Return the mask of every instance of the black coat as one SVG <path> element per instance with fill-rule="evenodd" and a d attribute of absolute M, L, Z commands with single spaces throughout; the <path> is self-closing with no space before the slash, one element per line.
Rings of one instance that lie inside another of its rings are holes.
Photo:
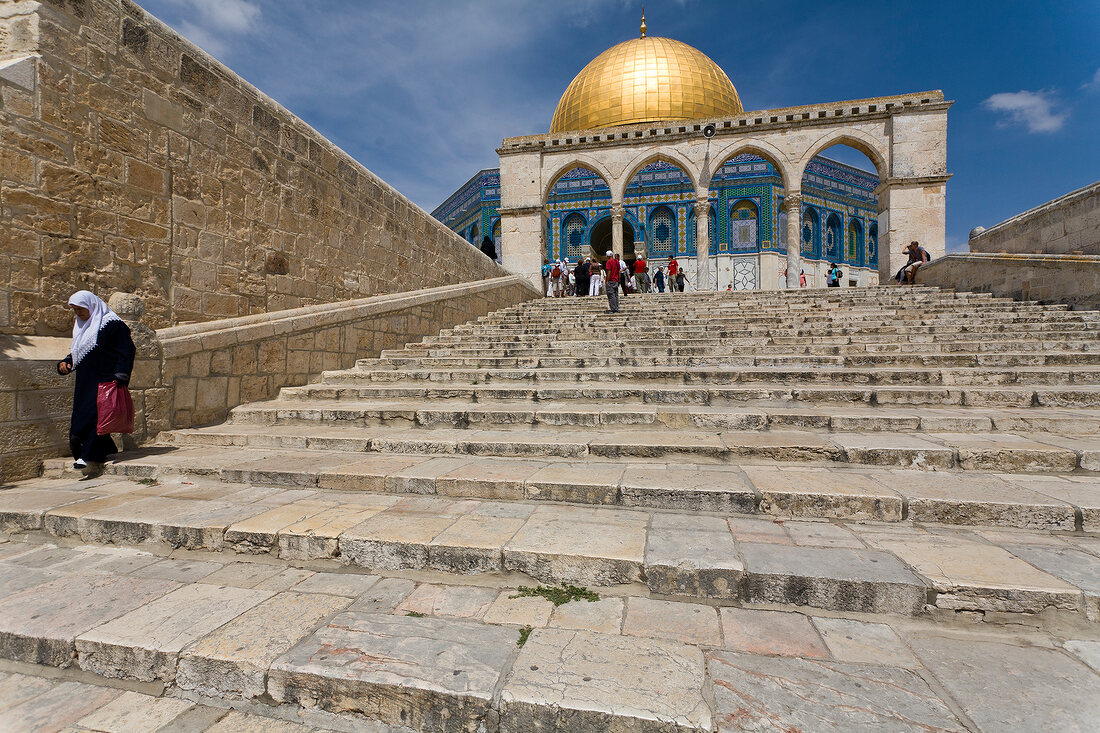
<path fill-rule="evenodd" d="M 96 345 L 74 369 L 75 378 L 73 408 L 70 430 L 70 443 L 75 457 L 91 461 L 102 461 L 106 443 L 97 439 L 98 410 L 97 406 L 98 388 L 99 383 L 115 381 L 128 384 L 132 371 L 136 351 L 131 336 L 129 327 L 121 321 L 109 321 L 99 332 Z M 70 353 L 63 361 L 71 365 L 73 360 Z"/>

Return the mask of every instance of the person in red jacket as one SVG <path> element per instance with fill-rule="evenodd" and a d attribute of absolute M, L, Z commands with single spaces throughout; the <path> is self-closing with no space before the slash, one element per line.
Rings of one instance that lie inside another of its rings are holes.
<path fill-rule="evenodd" d="M 618 289 L 617 285 L 619 281 L 620 269 L 620 264 L 618 258 L 614 256 L 612 251 L 607 251 L 607 255 L 608 259 L 604 266 L 606 275 L 605 280 L 608 284 L 606 290 L 609 306 L 609 313 L 619 313 L 618 298 Z"/>
<path fill-rule="evenodd" d="M 670 292 L 676 292 L 677 274 L 679 270 L 678 262 L 672 257 L 670 257 L 668 267 L 668 277 L 670 285 Z"/>
<path fill-rule="evenodd" d="M 646 285 L 647 264 L 643 257 L 638 257 L 634 263 L 634 279 L 637 292 L 641 293 L 649 291 Z"/>

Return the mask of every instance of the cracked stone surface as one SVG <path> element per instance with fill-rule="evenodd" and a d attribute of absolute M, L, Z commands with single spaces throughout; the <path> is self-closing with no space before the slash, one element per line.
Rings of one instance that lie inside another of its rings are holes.
<path fill-rule="evenodd" d="M 711 730 L 711 711 L 701 695 L 704 677 L 703 654 L 697 647 L 659 639 L 630 638 L 559 629 L 536 629 L 523 647 L 501 692 L 501 733 L 522 733 L 535 730 L 565 730 L 638 731 L 642 733 L 700 733 Z"/>
<path fill-rule="evenodd" d="M 515 630 L 463 620 L 424 618 L 347 612 L 340 614 L 274 662 L 269 673 L 268 691 L 275 700 L 334 711 L 357 711 L 381 721 L 427 731 L 475 730 L 488 714 L 493 691 L 514 650 L 518 636 Z"/>
<path fill-rule="evenodd" d="M 921 636 L 910 639 L 910 643 L 918 656 L 983 732 L 1033 731 L 1037 733 L 1084 733 L 1095 731 L 1100 717 L 1100 677 L 1079 660 L 1059 650 L 1023 647 L 992 642 L 971 641 L 962 645 L 952 638 Z"/>
<path fill-rule="evenodd" d="M 707 654 L 709 672 L 714 681 L 715 717 L 719 732 L 789 733 L 793 731 L 849 733 L 924 733 L 945 732 L 964 733 L 966 729 L 920 677 L 910 671 L 898 668 L 816 660 L 759 656 L 730 652 L 716 651 Z"/>

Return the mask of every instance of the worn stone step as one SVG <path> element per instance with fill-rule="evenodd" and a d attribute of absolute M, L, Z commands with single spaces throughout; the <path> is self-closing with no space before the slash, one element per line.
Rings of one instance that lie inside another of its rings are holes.
<path fill-rule="evenodd" d="M 599 386 L 543 383 L 535 387 L 502 383 L 493 385 L 447 383 L 430 386 L 422 382 L 407 385 L 368 383 L 361 380 L 351 385 L 325 382 L 281 390 L 284 396 L 302 395 L 309 399 L 415 399 L 436 402 L 472 401 L 480 403 L 504 400 L 526 402 L 557 402 L 565 400 L 583 400 L 617 404 L 733 405 L 740 404 L 869 406 L 876 405 L 917 406 L 1087 408 L 1100 408 L 1100 388 L 1087 386 L 1064 386 L 1048 388 L 941 386 L 840 387 L 819 385 L 803 386 L 758 384 L 751 386 L 660 385 L 656 386 L 616 385 Z"/>
<path fill-rule="evenodd" d="M 515 584 L 473 585 L 446 578 L 423 580 L 285 568 L 249 557 L 246 561 L 194 561 L 178 551 L 171 559 L 122 547 L 63 548 L 7 543 L 0 560 L 0 577 L 53 574 L 49 580 L 1 599 L 0 639 L 35 638 L 42 646 L 63 645 L 72 650 L 65 669 L 21 665 L 16 673 L 0 672 L 0 704 L 12 730 L 106 730 L 315 733 L 336 729 L 390 733 L 487 729 L 518 733 L 536 730 L 708 733 L 732 720 L 793 728 L 812 718 L 836 730 L 964 731 L 955 710 L 985 724 L 1005 715 L 1031 729 L 1085 730 L 1091 722 L 1100 685 L 1088 665 L 1096 666 L 1093 632 L 1077 627 L 1066 637 L 1018 626 L 1004 630 L 992 624 L 944 629 L 931 619 L 884 615 L 850 618 L 746 607 L 724 607 L 608 592 L 554 606 L 540 597 L 517 597 Z M 121 582 L 153 596 L 130 610 L 97 611 Z M 1061 681 L 1058 687 L 1021 686 L 1011 670 L 1023 669 Z M 1066 685 L 1081 697 L 1082 705 L 1062 705 Z M 210 629 L 209 608 L 218 602 L 219 627 Z M 974 667 L 982 667 L 982 685 L 968 684 Z M 0 654 L 12 660 L 19 650 L 0 643 Z M 92 587 L 81 585 L 81 571 L 97 578 Z M 141 663 L 152 656 L 162 663 L 152 671 Z M 169 591 L 155 585 L 167 580 L 177 586 Z"/>
<path fill-rule="evenodd" d="M 679 366 L 657 367 L 648 366 L 584 370 L 553 368 L 373 369 L 357 369 L 323 372 L 323 384 L 353 384 L 359 382 L 422 382 L 483 384 L 487 383 L 544 382 L 573 383 L 598 382 L 633 384 L 659 381 L 668 384 L 714 385 L 769 383 L 814 385 L 819 384 L 908 386 L 916 385 L 971 386 L 1093 386 L 1100 385 L 1100 367 L 1082 366 L 947 368 L 907 368 L 903 370 L 886 368 L 772 367 L 691 367 Z"/>
<path fill-rule="evenodd" d="M 306 448 L 396 454 L 472 455 L 586 460 L 590 458 L 673 460 L 689 459 L 710 463 L 736 463 L 743 460 L 830 463 L 939 469 L 1063 472 L 1100 470 L 1100 448 L 1087 440 L 1059 439 L 1055 436 L 1006 433 L 923 433 L 895 434 L 842 432 L 821 433 L 799 430 L 656 431 L 640 429 L 579 430 L 571 427 L 484 430 L 479 428 L 395 429 L 292 425 L 280 426 L 230 424 L 203 429 L 171 431 L 161 434 L 160 442 L 172 445 L 227 445 L 286 448 Z"/>
<path fill-rule="evenodd" d="M 306 490 L 258 493 L 241 483 L 217 500 L 181 497 L 210 496 L 210 486 L 168 481 L 153 486 L 130 482 L 103 483 L 80 490 L 89 499 L 77 500 L 58 484 L 25 489 L 17 496 L 32 494 L 41 502 L 40 523 L 20 530 L 94 543 L 268 554 L 290 560 L 334 559 L 366 572 L 429 570 L 461 574 L 518 572 L 546 583 L 566 582 L 602 586 L 643 583 L 653 592 L 680 598 L 704 598 L 723 604 L 789 604 L 849 612 L 920 614 L 927 604 L 948 609 L 1034 613 L 1050 607 L 1097 618 L 1098 559 L 1047 533 L 978 534 L 882 524 L 851 524 L 789 520 L 782 523 L 735 515 L 707 515 L 598 508 L 361 493 L 341 496 Z M 9 641 L 8 647 L 48 665 L 64 661 L 71 652 L 64 639 L 44 647 L 27 638 Z M 108 591 L 117 601 L 97 613 L 114 616 L 143 603 L 139 590 L 123 581 Z M 169 659 L 155 655 L 138 661 L 154 677 Z M 192 525 L 201 517 L 202 531 L 181 532 L 179 527 Z M 107 664 L 114 652 L 105 648 L 96 663 Z M 49 494 L 60 492 L 58 507 L 48 508 Z M 237 507 L 237 514 L 225 515 L 225 505 Z M 220 597 L 212 609 L 232 600 Z M 221 626 L 216 615 L 205 623 Z"/>
<path fill-rule="evenodd" d="M 526 410 L 505 402 L 436 406 L 423 401 L 367 401 L 351 399 L 316 399 L 308 390 L 286 390 L 278 400 L 241 405 L 231 411 L 230 423 L 277 425 L 329 423 L 339 425 L 418 427 L 581 426 L 587 427 L 640 425 L 673 428 L 716 428 L 738 430 L 790 429 L 851 432 L 1049 432 L 1067 435 L 1100 435 L 1100 410 L 1082 410 L 1032 408 L 1025 410 L 899 408 L 888 405 L 844 410 L 765 406 L 754 409 L 720 409 L 680 405 L 630 406 L 603 403 L 592 406 L 569 401 Z"/>
<path fill-rule="evenodd" d="M 1100 479 L 1086 474 L 979 474 L 949 471 L 928 472 L 917 469 L 825 467 L 778 463 L 708 464 L 599 460 L 561 462 L 547 458 L 509 458 L 449 455 L 354 454 L 341 451 L 292 449 L 285 447 L 199 446 L 126 455 L 107 466 L 108 474 L 149 481 L 176 476 L 198 477 L 227 483 L 337 492 L 360 491 L 517 501 L 563 502 L 685 511 L 728 512 L 774 516 L 1001 526 L 1005 527 L 1100 530 Z M 36 523 L 42 508 L 29 496 L 27 505 L 11 504 L 10 527 Z M 58 460 L 51 464 L 52 475 L 61 475 L 68 466 Z M 61 527 L 68 521 L 59 513 L 50 521 Z M 312 445 L 332 445 L 324 437 Z"/>
<path fill-rule="evenodd" d="M 635 508 L 587 507 L 364 493 L 338 495 L 306 490 L 255 492 L 247 483 L 232 486 L 216 500 L 205 499 L 216 486 L 169 480 L 152 486 L 134 482 L 101 483 L 79 491 L 88 499 L 75 500 L 72 490 L 38 485 L 16 495 L 41 502 L 41 524 L 20 529 L 24 534 L 76 539 L 96 545 L 130 545 L 167 550 L 178 547 L 228 554 L 265 555 L 290 560 L 335 560 L 362 572 L 429 570 L 466 575 L 511 571 L 547 583 L 568 582 L 606 588 L 642 582 L 650 591 L 678 599 L 705 599 L 720 604 L 787 604 L 843 612 L 921 614 L 927 605 L 952 610 L 1034 613 L 1051 608 L 1096 618 L 1100 596 L 1100 559 L 1049 533 L 991 530 L 986 534 L 912 526 L 815 522 L 793 519 L 779 524 L 763 518 L 642 511 Z M 179 587 L 169 580 L 152 587 L 122 578 L 102 588 L 112 602 L 88 607 L 99 622 L 110 620 Z M 172 655 L 156 653 L 133 659 L 105 634 L 96 634 L 86 649 L 100 674 L 121 662 L 140 666 L 148 680 L 171 668 Z M 73 637 L 64 636 L 44 645 L 25 633 L 0 646 L 36 664 L 63 664 L 72 654 Z M 180 626 L 173 636 L 175 644 L 227 622 L 221 614 L 251 600 L 232 593 L 211 600 L 198 627 Z M 72 592 L 83 595 L 99 587 L 94 570 L 74 565 L 66 569 L 78 572 Z M 117 624 L 115 634 L 137 640 L 163 621 L 148 625 Z M 160 611 L 169 618 L 199 599 L 190 593 Z M 62 618 L 56 612 L 31 619 L 38 628 Z M 57 571 L 30 578 L 36 585 L 52 581 Z M 199 516 L 203 532 L 180 532 L 181 526 L 193 526 Z M 60 492 L 57 507 L 48 507 L 50 494 Z M 0 600 L 0 619 L 13 615 Z M 256 604 L 271 596 L 257 591 Z"/>

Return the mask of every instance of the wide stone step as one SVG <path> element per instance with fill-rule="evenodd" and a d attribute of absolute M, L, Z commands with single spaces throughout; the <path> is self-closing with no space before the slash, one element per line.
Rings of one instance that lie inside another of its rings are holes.
<path fill-rule="evenodd" d="M 723 409 L 676 405 L 665 405 L 645 407 L 602 403 L 595 405 L 568 400 L 538 408 L 523 409 L 507 402 L 440 405 L 418 400 L 377 402 L 348 399 L 314 399 L 308 388 L 285 389 L 280 399 L 238 406 L 231 411 L 231 424 L 293 425 L 326 423 L 343 426 L 371 426 L 477 428 L 528 426 L 576 426 L 580 427 L 649 426 L 656 428 L 715 428 L 737 430 L 797 429 L 830 432 L 1048 432 L 1066 435 L 1100 435 L 1100 410 L 1045 409 L 1041 408 L 992 410 L 979 408 L 951 409 L 919 408 L 900 409 L 890 405 L 847 410 L 765 406 L 755 409 Z"/>
<path fill-rule="evenodd" d="M 594 458 L 665 460 L 691 459 L 708 463 L 736 463 L 743 460 L 796 462 L 989 471 L 1071 472 L 1078 469 L 1100 471 L 1100 446 L 1090 439 L 1048 434 L 1022 435 L 1011 433 L 921 433 L 899 434 L 840 432 L 824 433 L 800 430 L 709 430 L 656 431 L 641 429 L 580 430 L 575 428 L 479 429 L 419 429 L 312 427 L 303 425 L 263 426 L 232 424 L 203 429 L 163 432 L 161 442 L 173 445 L 233 445 L 265 447 L 314 447 L 334 450 L 396 454 L 471 455 L 506 457 L 537 457 L 584 460 Z"/>
<path fill-rule="evenodd" d="M 23 665 L 17 673 L 0 673 L 0 699 L 9 730 L 96 730 L 317 733 L 364 730 L 376 733 L 559 730 L 708 733 L 730 721 L 801 729 L 809 718 L 836 730 L 967 731 L 954 710 L 985 723 L 1005 714 L 1031 730 L 1087 730 L 1094 707 L 1061 705 L 1067 688 L 1088 702 L 1100 694 L 1086 631 L 1075 630 L 1072 639 L 986 624 L 943 631 L 932 619 L 885 615 L 851 618 L 748 607 L 719 607 L 601 589 L 555 606 L 544 598 L 522 596 L 513 582 L 474 585 L 453 576 L 404 577 L 339 573 L 321 563 L 307 570 L 252 557 L 195 559 L 180 550 L 168 558 L 142 550 L 109 547 L 63 548 L 12 542 L 4 548 L 0 577 L 23 582 L 0 601 L 0 655 L 17 662 L 48 657 L 55 669 Z M 1057 687 L 1018 686 L 1017 669 L 1062 682 Z M 983 667 L 982 685 L 967 684 L 973 667 Z"/>
<path fill-rule="evenodd" d="M 575 369 L 551 368 L 373 369 L 366 368 L 324 372 L 321 381 L 326 384 L 351 384 L 359 382 L 421 382 L 482 384 L 486 383 L 545 382 L 574 383 L 597 382 L 630 384 L 658 381 L 668 384 L 717 385 L 756 383 L 866 385 L 942 385 L 949 386 L 1076 385 L 1089 386 L 1100 385 L 1100 367 L 1080 366 L 1016 367 L 981 367 L 907 368 L 903 370 L 887 368 L 857 368 L 776 366 L 771 367 L 692 367 L 679 365 L 664 367 L 627 367 L 580 371 Z"/>
<path fill-rule="evenodd" d="M 846 367 L 942 368 L 946 367 L 1089 366 L 1100 366 L 1100 349 L 1094 352 L 969 354 L 965 353 L 934 354 L 866 353 L 851 355 L 759 354 L 759 351 L 737 355 L 722 353 L 669 354 L 666 346 L 663 354 L 655 352 L 625 355 L 615 350 L 582 350 L 545 356 L 523 355 L 502 356 L 490 353 L 474 355 L 390 355 L 370 360 L 359 360 L 355 367 L 360 370 L 391 369 L 520 368 L 550 368 L 573 367 L 584 369 L 611 367 L 690 367 L 694 366 L 797 367 L 813 366 Z"/>
<path fill-rule="evenodd" d="M 177 475 L 207 477 L 224 482 L 330 491 L 364 491 L 521 501 L 559 502 L 696 511 L 716 511 L 784 517 L 860 519 L 958 524 L 1096 530 L 1100 527 L 1100 479 L 1087 474 L 934 472 L 912 469 L 834 466 L 828 468 L 776 462 L 729 464 L 598 459 L 561 461 L 550 457 L 509 458 L 452 454 L 357 454 L 344 451 L 350 441 L 331 432 L 291 435 L 283 428 L 271 428 L 266 439 L 247 433 L 203 434 L 198 445 L 128 454 L 106 467 L 109 474 L 147 480 Z M 66 468 L 64 462 L 55 462 L 51 470 L 58 475 Z"/>
<path fill-rule="evenodd" d="M 1051 607 L 1097 619 L 1098 560 L 1050 532 L 947 532 L 924 526 L 791 520 L 783 522 L 744 516 L 542 504 L 293 489 L 286 491 L 166 478 L 157 483 L 42 481 L 12 491 L 2 521 L 7 530 L 92 543 L 268 555 L 294 561 L 334 560 L 363 573 L 428 570 L 464 575 L 516 572 L 545 583 L 567 583 L 605 587 L 644 583 L 650 592 L 681 599 L 706 599 L 719 605 L 784 604 L 847 612 L 921 614 L 927 606 L 956 610 L 1035 613 Z M 48 664 L 66 651 L 11 641 L 0 649 L 26 649 Z M 149 675 L 164 667 L 165 659 L 146 657 L 137 661 Z M 141 602 L 128 589 L 114 588 L 120 603 Z M 103 648 L 98 664 L 112 658 L 112 650 Z M 207 621 L 211 629 L 223 624 L 215 616 Z M 0 600 L 0 619 L 11 617 Z"/>
<path fill-rule="evenodd" d="M 1088 386 L 1053 387 L 1036 389 L 1023 387 L 911 386 L 859 387 L 768 385 L 710 387 L 677 385 L 627 385 L 585 386 L 545 383 L 533 387 L 502 383 L 493 385 L 415 382 L 407 384 L 373 383 L 357 380 L 349 384 L 325 383 L 282 389 L 283 396 L 302 395 L 312 399 L 425 400 L 435 402 L 491 402 L 503 400 L 534 403 L 574 400 L 615 404 L 706 405 L 769 404 L 779 406 L 812 405 L 870 406 L 875 405 L 997 407 L 1026 408 L 1033 406 L 1061 408 L 1100 408 L 1100 388 Z"/>

